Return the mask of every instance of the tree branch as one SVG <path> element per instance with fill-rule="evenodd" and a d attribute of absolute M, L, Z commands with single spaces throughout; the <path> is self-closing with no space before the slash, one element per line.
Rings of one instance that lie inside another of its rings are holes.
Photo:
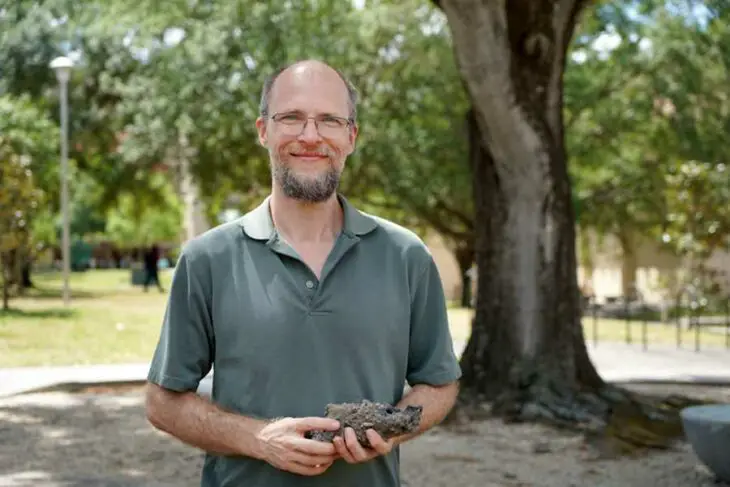
<path fill-rule="evenodd" d="M 438 199 L 435 205 L 435 207 L 452 216 L 461 222 L 467 228 L 473 231 L 474 223 L 474 219 L 470 217 L 463 212 L 451 206 L 444 200 Z"/>
<path fill-rule="evenodd" d="M 411 210 L 418 215 L 418 218 L 425 222 L 435 230 L 444 236 L 457 240 L 469 238 L 473 231 L 473 223 L 466 227 L 467 231 L 461 231 L 451 226 L 446 222 L 452 221 L 440 215 L 435 211 L 422 204 L 419 204 L 414 198 L 410 197 L 406 192 L 401 192 L 399 196 Z"/>

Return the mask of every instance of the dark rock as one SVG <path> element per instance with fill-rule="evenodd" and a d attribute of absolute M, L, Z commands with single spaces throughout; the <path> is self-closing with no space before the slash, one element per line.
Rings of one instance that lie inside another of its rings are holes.
<path fill-rule="evenodd" d="M 403 409 L 386 404 L 365 400 L 360 403 L 328 404 L 325 411 L 325 416 L 339 421 L 341 425 L 340 431 L 312 431 L 308 433 L 307 437 L 318 441 L 331 442 L 335 436 L 344 436 L 344 428 L 350 427 L 354 430 L 360 444 L 367 448 L 372 447 L 366 435 L 366 429 L 373 429 L 385 440 L 398 436 L 414 432 L 418 429 L 421 420 L 422 406 L 407 406 Z"/>

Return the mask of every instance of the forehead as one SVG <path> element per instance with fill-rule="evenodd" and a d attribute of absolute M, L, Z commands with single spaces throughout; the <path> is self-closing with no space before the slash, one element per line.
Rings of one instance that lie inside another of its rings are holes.
<path fill-rule="evenodd" d="M 349 99 L 346 84 L 335 71 L 327 66 L 306 64 L 294 66 L 284 71 L 277 77 L 270 94 L 269 104 L 272 112 L 299 110 L 311 113 L 318 113 L 347 114 L 349 110 Z"/>

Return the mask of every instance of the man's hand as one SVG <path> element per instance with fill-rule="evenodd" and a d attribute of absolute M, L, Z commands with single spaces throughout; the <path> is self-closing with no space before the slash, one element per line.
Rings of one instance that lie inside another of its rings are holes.
<path fill-rule="evenodd" d="M 365 431 L 372 448 L 365 448 L 359 442 L 352 428 L 346 427 L 344 433 L 344 438 L 338 435 L 332 440 L 337 453 L 347 462 L 351 464 L 366 462 L 382 455 L 387 455 L 392 449 L 394 445 L 394 440 L 385 441 L 376 431 L 369 429 Z"/>
<path fill-rule="evenodd" d="M 267 424 L 259 431 L 257 438 L 261 446 L 261 456 L 266 462 L 279 469 L 306 476 L 313 476 L 323 474 L 338 457 L 337 453 L 333 444 L 304 438 L 305 433 L 311 430 L 338 430 L 340 426 L 338 421 L 327 418 L 309 417 L 307 418 L 283 418 Z"/>

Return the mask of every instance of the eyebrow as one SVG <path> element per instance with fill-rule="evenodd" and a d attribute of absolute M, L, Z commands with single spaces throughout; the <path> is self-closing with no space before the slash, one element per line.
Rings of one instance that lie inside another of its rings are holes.
<path fill-rule="evenodd" d="M 340 115 L 330 112 L 322 112 L 312 116 L 328 116 L 347 119 L 349 117 L 341 115 Z M 302 114 L 306 113 L 302 110 L 294 109 L 290 110 L 284 110 L 277 113 L 284 114 Z"/>

